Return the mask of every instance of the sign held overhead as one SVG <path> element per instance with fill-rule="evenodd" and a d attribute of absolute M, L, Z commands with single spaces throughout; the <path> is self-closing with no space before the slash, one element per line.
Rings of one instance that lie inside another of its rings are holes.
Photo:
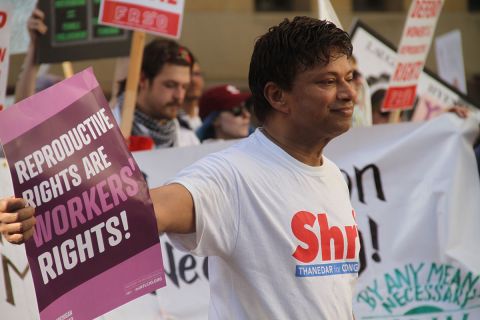
<path fill-rule="evenodd" d="M 100 14 L 100 23 L 124 28 L 137 30 L 155 34 L 165 37 L 177 39 L 180 37 L 184 5 L 184 0 L 162 0 L 153 2 L 148 0 L 104 0 L 101 5 Z"/>

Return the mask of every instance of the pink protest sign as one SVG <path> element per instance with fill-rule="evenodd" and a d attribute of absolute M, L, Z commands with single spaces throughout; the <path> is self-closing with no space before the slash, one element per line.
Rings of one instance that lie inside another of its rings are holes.
<path fill-rule="evenodd" d="M 400 43 L 394 72 L 391 78 L 382 107 L 382 111 L 400 110 L 413 108 L 416 95 L 417 85 L 424 66 L 444 0 L 413 0 L 410 7 Z"/>
<path fill-rule="evenodd" d="M 91 69 L 88 69 L 11 107 L 0 113 L 0 138 L 9 164 L 16 197 L 24 197 L 30 205 L 36 207 L 36 223 L 34 236 L 26 243 L 27 255 L 32 273 L 41 319 L 91 319 L 165 285 L 163 266 L 155 218 L 146 183 L 140 170 L 128 151 L 111 112 Z"/>
<path fill-rule="evenodd" d="M 157 1 L 145 0 L 103 0 L 101 4 L 99 20 L 103 24 L 124 28 L 144 31 L 166 37 L 178 39 L 180 37 L 184 5 L 184 0 L 161 0 Z"/>

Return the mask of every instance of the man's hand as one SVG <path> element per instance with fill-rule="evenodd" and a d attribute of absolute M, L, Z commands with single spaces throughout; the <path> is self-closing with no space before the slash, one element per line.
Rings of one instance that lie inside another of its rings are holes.
<path fill-rule="evenodd" d="M 450 112 L 455 114 L 459 117 L 465 119 L 463 118 L 467 118 L 469 114 L 469 110 L 468 107 L 462 105 L 458 105 L 458 104 L 447 109 L 447 112 Z"/>
<path fill-rule="evenodd" d="M 38 9 L 34 9 L 34 10 L 31 15 L 27 22 L 27 28 L 29 32 L 31 43 L 35 43 L 35 41 L 38 35 L 44 35 L 47 31 L 47 27 L 44 22 L 45 15 L 42 11 Z"/>
<path fill-rule="evenodd" d="M 26 205 L 26 201 L 24 199 L 11 197 L 11 198 L 0 199 L 0 231 L 7 241 L 14 244 L 19 244 L 23 243 L 32 236 L 34 231 L 35 219 L 34 215 L 35 209 Z"/>

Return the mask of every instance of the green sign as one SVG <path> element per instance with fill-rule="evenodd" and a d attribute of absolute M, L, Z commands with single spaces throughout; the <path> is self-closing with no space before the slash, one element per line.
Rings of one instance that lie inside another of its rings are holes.
<path fill-rule="evenodd" d="M 39 2 L 39 8 L 46 14 L 45 22 L 49 28 L 48 35 L 39 38 L 39 49 L 37 53 L 37 62 L 41 63 L 45 63 L 91 59 L 122 56 L 128 56 L 130 45 L 130 32 L 125 30 L 113 27 L 98 24 L 98 19 L 101 0 L 46 0 Z"/>

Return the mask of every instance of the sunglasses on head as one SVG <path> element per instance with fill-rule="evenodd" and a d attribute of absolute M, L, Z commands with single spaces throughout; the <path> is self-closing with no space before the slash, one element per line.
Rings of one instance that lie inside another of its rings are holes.
<path fill-rule="evenodd" d="M 226 110 L 236 117 L 241 116 L 245 113 L 249 111 L 248 110 L 246 107 L 242 105 L 243 106 L 238 106 L 228 110 Z"/>

